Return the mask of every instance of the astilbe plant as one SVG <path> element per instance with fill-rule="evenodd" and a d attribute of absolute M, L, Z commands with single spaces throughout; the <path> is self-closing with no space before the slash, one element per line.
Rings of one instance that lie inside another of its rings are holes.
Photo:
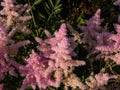
<path fill-rule="evenodd" d="M 107 73 L 99 73 L 94 75 L 91 74 L 88 78 L 89 79 L 85 81 L 87 82 L 85 82 L 88 87 L 88 90 L 96 90 L 100 89 L 102 90 L 106 90 L 108 89 L 104 86 L 108 84 L 108 80 L 111 79 L 116 78 L 118 77 L 114 75 L 110 75 Z"/>
<path fill-rule="evenodd" d="M 111 63 L 110 62 L 112 59 L 118 66 L 120 63 L 120 51 L 119 53 L 120 47 L 120 25 L 116 23 L 117 24 L 113 24 L 114 26 L 114 28 L 116 32 L 116 34 L 108 31 L 106 25 L 105 27 L 101 26 L 101 21 L 102 23 L 103 19 L 100 19 L 100 9 L 98 9 L 94 16 L 88 20 L 86 20 L 86 25 L 82 26 L 84 25 L 79 25 L 80 30 L 81 29 L 83 37 L 82 42 L 83 42 L 89 45 L 90 46 L 88 50 L 89 52 L 88 56 L 87 57 L 88 59 L 93 57 L 91 56 L 94 55 L 98 61 L 98 59 L 102 60 L 103 58 L 106 63 L 106 65 Z M 109 73 L 104 73 L 107 71 L 102 71 L 102 70 L 101 68 L 100 73 L 96 74 L 93 74 L 95 75 L 89 77 L 90 81 L 91 82 L 86 81 L 86 83 L 89 87 L 89 89 L 87 90 L 96 90 L 100 88 L 102 88 L 102 90 L 106 90 L 104 86 L 102 85 L 106 85 L 109 79 L 112 78 L 117 78 L 117 76 L 115 75 L 109 75 Z M 119 0 L 114 3 L 115 5 L 119 6 Z M 118 18 L 118 23 L 119 21 L 119 16 Z M 111 72 L 114 74 L 116 73 Z M 97 53 L 96 55 L 94 54 Z M 104 78 L 103 80 L 101 79 Z M 97 54 L 97 58 L 96 56 Z"/>
<path fill-rule="evenodd" d="M 22 5 L 16 5 L 16 1 L 14 0 L 2 0 L 4 1 L 0 3 L 3 8 L 0 12 L 0 22 L 1 20 L 0 27 L 0 80 L 3 81 L 7 72 L 11 75 L 15 75 L 14 68 L 15 70 L 15 68 L 19 70 L 20 75 L 24 77 L 20 90 L 24 90 L 29 86 L 30 86 L 35 90 L 37 86 L 40 89 L 46 89 L 51 86 L 51 87 L 58 88 L 63 84 L 64 84 L 64 90 L 68 90 L 70 86 L 73 89 L 79 88 L 81 90 L 95 90 L 100 89 L 105 90 L 104 84 L 105 86 L 110 78 L 115 78 L 116 80 L 117 76 L 104 72 L 100 72 L 96 74 L 93 74 L 88 77 L 89 81 L 86 80 L 84 84 L 77 75 L 73 73 L 74 67 L 79 67 L 77 66 L 85 65 L 85 61 L 77 60 L 73 60 L 73 57 L 77 55 L 74 51 L 77 45 L 73 37 L 67 37 L 67 31 L 66 24 L 64 23 L 60 26 L 59 30 L 54 32 L 54 38 L 50 33 L 50 32 L 46 30 L 45 33 L 47 37 L 47 39 L 42 39 L 38 37 L 35 37 L 35 41 L 38 43 L 37 50 L 38 51 L 32 50 L 32 51 L 28 58 L 24 58 L 24 60 L 25 64 L 23 65 L 16 62 L 11 56 L 15 56 L 18 52 L 20 47 L 24 46 L 30 43 L 30 40 L 20 41 L 16 43 L 12 38 L 16 31 L 20 31 L 24 33 L 30 33 L 30 32 L 27 27 L 29 25 L 28 21 L 32 18 L 28 13 L 31 8 L 28 4 Z M 109 60 L 113 60 L 116 64 L 120 64 L 120 51 L 119 53 L 120 47 L 120 25 L 118 24 L 114 24 L 114 27 L 117 33 L 115 34 L 112 33 L 107 31 L 107 27 L 102 27 L 100 23 L 104 20 L 100 18 L 100 14 L 101 10 L 99 9 L 98 9 L 94 16 L 88 20 L 86 20 L 86 26 L 79 26 L 82 32 L 83 37 L 82 42 L 86 43 L 90 46 L 89 49 L 89 53 L 87 57 L 88 59 L 97 52 L 97 57 L 95 58 L 103 59 L 107 62 L 109 62 Z M 4 83 L 0 83 L 0 89 L 3 90 Z M 119 0 L 113 4 L 119 6 Z M 119 19 L 118 17 L 118 21 L 119 23 Z M 108 64 L 110 63 L 105 63 Z"/>
<path fill-rule="evenodd" d="M 110 59 L 116 62 L 116 64 L 120 64 L 119 53 L 120 47 L 119 42 L 120 44 L 120 36 L 119 32 L 120 32 L 119 30 L 120 26 L 119 24 L 114 24 L 115 29 L 117 33 L 118 34 L 111 34 L 111 36 L 106 40 L 107 41 L 105 42 L 110 41 L 106 46 L 104 45 L 100 45 L 96 46 L 96 50 L 101 52 L 101 55 L 99 56 L 105 57 L 105 60 L 110 60 Z"/>
<path fill-rule="evenodd" d="M 0 12 L 0 81 L 4 80 L 5 76 L 5 73 L 9 73 L 10 75 L 14 75 L 14 76 L 16 75 L 14 69 L 16 68 L 12 67 L 15 65 L 13 65 L 15 61 L 13 57 L 18 53 L 20 47 L 24 46 L 30 43 L 30 41 L 28 40 L 16 42 L 16 41 L 12 39 L 12 38 L 17 30 L 22 28 L 25 26 L 21 24 L 28 20 L 32 17 L 30 16 L 26 16 L 24 17 L 20 14 L 25 11 L 25 13 L 27 9 L 28 11 L 28 5 L 22 6 L 24 5 L 13 5 L 15 4 L 15 0 L 3 0 L 5 1 L 1 2 L 1 6 L 3 6 L 3 8 Z M 4 84 L 1 84 L 0 87 L 1 90 L 3 90 L 3 88 Z M 18 9 L 21 7 L 23 6 L 24 8 L 20 10 Z M 25 30 L 25 32 L 23 29 L 22 32 L 26 33 L 26 30 L 24 27 Z M 22 27 L 20 28 L 18 26 L 18 25 Z M 26 18 L 28 19 L 23 19 Z M 22 23 L 20 23 L 21 21 Z M 12 55 L 12 59 L 11 57 Z"/>
<path fill-rule="evenodd" d="M 21 90 L 23 90 L 29 86 L 31 85 L 34 90 L 36 86 L 36 85 L 41 89 L 45 89 L 50 86 L 56 87 L 56 88 L 60 87 L 61 83 L 65 84 L 66 86 L 65 85 L 66 90 L 67 90 L 67 86 L 68 88 L 69 86 L 75 88 L 79 87 L 81 88 L 85 88 L 84 86 L 76 75 L 73 74 L 73 67 L 76 66 L 80 66 L 85 64 L 85 62 L 83 61 L 75 60 L 71 59 L 73 58 L 71 57 L 76 55 L 74 51 L 73 50 L 75 49 L 76 45 L 72 38 L 69 38 L 67 37 L 66 24 L 62 24 L 59 30 L 55 32 L 55 37 L 52 37 L 48 31 L 45 31 L 48 38 L 44 40 L 41 39 L 37 37 L 34 39 L 39 43 L 38 48 L 38 49 L 40 52 L 38 53 L 34 51 L 31 53 L 29 58 L 25 59 L 26 64 L 25 66 L 21 65 L 19 65 L 16 63 L 15 67 L 17 67 L 20 71 L 21 75 L 25 76 L 25 78 L 23 81 L 21 88 Z M 74 85 L 70 83 L 72 81 L 76 81 L 76 83 Z"/>
<path fill-rule="evenodd" d="M 101 32 L 103 31 L 102 27 L 100 25 L 102 21 L 100 18 L 100 9 L 98 9 L 94 16 L 88 20 L 86 20 L 86 26 L 80 25 L 79 26 L 79 27 L 83 33 L 83 40 L 84 42 L 89 44 L 90 47 L 92 47 L 96 46 L 97 42 L 95 41 L 97 41 L 97 37 L 100 33 Z"/>
<path fill-rule="evenodd" d="M 120 60 L 118 59 L 120 47 L 119 45 L 120 41 L 120 36 L 119 34 L 120 30 L 119 32 L 120 25 L 118 24 L 114 24 L 115 32 L 116 30 L 117 34 L 114 34 L 110 32 L 109 33 L 106 27 L 102 27 L 101 25 L 101 21 L 102 21 L 100 18 L 100 9 L 98 10 L 97 11 L 93 17 L 86 22 L 86 26 L 80 26 L 78 27 L 82 30 L 83 36 L 83 40 L 86 44 L 87 42 L 89 46 L 90 44 L 90 50 L 91 48 L 90 54 L 89 52 L 88 57 L 92 55 L 92 54 L 99 53 L 97 57 L 98 58 L 104 58 L 105 61 L 108 61 L 112 59 L 112 60 L 116 62 L 116 64 L 120 64 Z"/>
<path fill-rule="evenodd" d="M 113 3 L 113 4 L 117 6 L 120 6 L 120 0 L 118 0 Z"/>
<path fill-rule="evenodd" d="M 14 68 L 12 67 L 12 63 L 10 62 L 14 61 L 8 56 L 12 56 L 11 55 L 13 56 L 17 54 L 18 53 L 18 49 L 21 47 L 26 45 L 30 43 L 28 40 L 15 43 L 16 42 L 9 37 L 9 32 L 8 34 L 7 30 L 6 30 L 2 27 L 2 23 L 0 26 L 0 80 L 3 80 L 4 79 L 4 75 L 7 71 L 8 72 L 10 73 L 8 74 L 15 75 L 14 72 Z"/>
<path fill-rule="evenodd" d="M 25 33 L 30 33 L 30 29 L 29 31 L 28 26 L 29 25 L 28 20 L 30 20 L 32 18 L 29 14 L 29 12 L 31 9 L 30 5 L 28 4 L 23 5 L 23 4 L 16 5 L 15 2 L 16 4 L 16 0 L 4 0 L 1 2 L 1 6 L 4 8 L 1 10 L 0 11 L 0 20 L 3 25 L 3 28 L 4 26 L 7 30 L 8 29 L 12 27 L 13 30 L 16 31 L 17 31 Z"/>

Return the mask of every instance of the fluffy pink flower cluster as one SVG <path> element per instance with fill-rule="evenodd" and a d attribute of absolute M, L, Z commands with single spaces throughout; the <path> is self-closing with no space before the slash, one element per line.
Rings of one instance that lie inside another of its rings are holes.
<path fill-rule="evenodd" d="M 10 75 L 15 75 L 13 64 L 12 62 L 15 62 L 11 56 L 15 56 L 18 52 L 18 49 L 21 47 L 26 45 L 30 43 L 30 41 L 28 40 L 16 42 L 13 39 L 12 41 L 12 37 L 15 33 L 17 29 L 18 30 L 18 22 L 16 22 L 17 25 L 14 24 L 14 20 L 19 19 L 19 20 L 20 21 L 20 18 L 22 18 L 22 16 L 19 14 L 25 10 L 25 7 L 24 10 L 18 12 L 18 10 L 21 6 L 22 5 L 18 6 L 20 5 L 14 5 L 15 1 L 16 0 L 3 0 L 5 1 L 1 2 L 1 6 L 3 6 L 3 8 L 0 12 L 0 80 L 3 80 L 5 77 L 4 78 L 5 74 L 5 73 L 9 72 Z M 0 85 L 0 90 L 3 90 L 3 86 L 5 85 L 1 84 Z M 21 19 L 22 22 L 25 22 L 23 21 L 22 20 L 22 19 Z M 23 23 L 21 23 L 19 22 L 20 25 L 21 24 Z M 26 7 L 28 7 L 27 5 Z M 30 20 L 30 17 L 29 18 Z"/>
<path fill-rule="evenodd" d="M 48 31 L 46 31 L 46 35 L 48 36 L 48 39 L 43 40 L 37 37 L 34 39 L 39 43 L 38 50 L 41 52 L 38 54 L 34 51 L 31 53 L 29 58 L 25 59 L 26 63 L 26 65 L 25 66 L 17 65 L 16 63 L 16 67 L 20 70 L 21 74 L 21 75 L 25 76 L 25 78 L 21 87 L 21 90 L 24 90 L 27 86 L 31 85 L 34 90 L 36 86 L 36 85 L 41 89 L 46 89 L 48 86 L 59 87 L 61 83 L 68 83 L 63 81 L 69 77 L 69 75 L 73 74 L 72 71 L 74 66 L 80 66 L 85 64 L 85 62 L 83 61 L 76 60 L 72 60 L 72 56 L 74 56 L 76 55 L 73 51 L 75 47 L 76 44 L 74 42 L 72 38 L 67 38 L 66 35 L 67 35 L 66 30 L 66 25 L 64 24 L 63 23 L 60 27 L 59 31 L 56 31 L 55 33 L 55 37 L 52 37 Z M 77 86 L 74 85 L 74 87 L 77 87 L 79 84 L 75 85 Z M 73 87 L 72 83 L 71 85 L 67 85 Z M 81 85 L 81 82 L 80 84 Z"/>
<path fill-rule="evenodd" d="M 41 38 L 37 37 L 35 37 L 35 39 L 38 43 L 37 50 L 38 48 L 38 53 L 33 50 L 29 57 L 24 59 L 26 65 L 22 65 L 18 63 L 9 56 L 18 54 L 18 49 L 21 47 L 26 45 L 30 43 L 29 39 L 24 41 L 18 42 L 16 43 L 15 41 L 11 39 L 15 32 L 20 29 L 21 31 L 25 33 L 29 33 L 29 31 L 27 27 L 28 23 L 27 21 L 32 18 L 28 14 L 29 9 L 31 8 L 28 4 L 24 5 L 15 5 L 15 0 L 3 0 L 3 2 L 1 2 L 1 6 L 3 6 L 3 8 L 0 12 L 0 22 L 1 20 L 0 29 L 0 80 L 4 80 L 4 74 L 7 72 L 12 75 L 16 75 L 14 73 L 14 68 L 18 69 L 21 75 L 21 76 L 25 77 L 22 83 L 20 90 L 24 90 L 29 86 L 33 86 L 31 87 L 35 90 L 37 85 L 40 89 L 47 89 L 47 87 L 51 86 L 56 88 L 60 87 L 61 84 L 64 84 L 65 88 L 63 89 L 68 90 L 70 86 L 72 89 L 78 88 L 82 90 L 96 90 L 107 84 L 108 80 L 112 78 L 116 78 L 116 76 L 112 75 L 107 74 L 109 73 L 100 73 L 93 75 L 92 74 L 89 78 L 90 81 L 87 81 L 84 83 L 73 73 L 74 67 L 79 67 L 77 66 L 85 65 L 85 61 L 77 60 L 73 60 L 73 57 L 77 55 L 74 51 L 77 45 L 72 37 L 67 38 L 67 31 L 66 24 L 64 23 L 60 26 L 59 30 L 54 33 L 54 38 L 46 29 L 45 34 L 47 35 L 47 39 L 42 40 Z M 115 29 L 117 33 L 118 34 L 115 34 L 108 32 L 106 27 L 102 27 L 101 25 L 102 19 L 100 19 L 100 9 L 98 9 L 94 16 L 88 20 L 86 20 L 86 26 L 79 26 L 82 31 L 83 35 L 83 41 L 89 45 L 91 50 L 88 56 L 88 57 L 92 54 L 98 53 L 98 58 L 103 58 L 108 61 L 108 60 L 112 60 L 117 63 L 115 64 L 120 64 L 120 51 L 119 53 L 120 47 L 120 25 L 118 24 L 114 24 Z M 1 82 L 0 86 L 0 90 L 3 90 L 3 85 Z M 114 4 L 119 6 L 119 0 L 114 3 Z M 24 15 L 22 14 L 24 11 Z"/>
<path fill-rule="evenodd" d="M 9 37 L 9 32 L 8 34 L 7 30 L 5 30 L 2 26 L 1 24 L 0 26 L 0 80 L 3 80 L 4 78 L 4 74 L 5 72 L 9 72 L 9 74 L 14 75 L 14 68 L 10 65 L 13 65 L 11 63 L 12 61 L 9 57 L 9 56 L 14 55 L 16 55 L 18 53 L 18 49 L 21 47 L 26 45 L 30 43 L 28 40 L 19 42 L 18 43 L 14 43 L 16 42 Z"/>
<path fill-rule="evenodd" d="M 97 57 L 99 58 L 103 58 L 108 61 L 112 59 L 112 60 L 116 62 L 116 64 L 120 64 L 119 54 L 120 46 L 120 25 L 118 24 L 114 24 L 115 32 L 116 30 L 117 34 L 114 34 L 110 32 L 108 32 L 106 27 L 103 27 L 100 25 L 102 20 L 100 18 L 100 9 L 98 10 L 97 11 L 93 17 L 86 21 L 86 26 L 80 26 L 78 27 L 82 30 L 83 36 L 83 40 L 84 42 L 89 44 L 92 49 L 88 56 L 88 58 L 91 54 L 98 53 L 99 53 Z"/>
<path fill-rule="evenodd" d="M 15 31 L 19 31 L 25 33 L 30 33 L 30 30 L 27 28 L 29 24 L 28 25 L 28 20 L 30 20 L 32 18 L 29 14 L 29 12 L 31 8 L 28 4 L 22 5 L 23 4 L 15 5 L 16 0 L 4 0 L 1 2 L 1 6 L 4 8 L 1 10 L 0 11 L 0 20 L 3 25 L 4 28 L 8 29 L 12 27 L 12 29 L 17 30 Z"/>
<path fill-rule="evenodd" d="M 91 76 L 89 77 L 90 81 L 86 81 L 86 83 L 83 83 L 73 72 L 74 67 L 84 65 L 85 63 L 84 61 L 74 60 L 73 61 L 72 56 L 76 56 L 76 54 L 73 50 L 75 49 L 76 45 L 73 38 L 67 38 L 66 24 L 62 24 L 60 27 L 60 29 L 54 33 L 56 37 L 52 37 L 50 33 L 47 31 L 45 31 L 46 34 L 48 38 L 44 40 L 41 39 L 37 37 L 35 37 L 35 39 L 39 44 L 37 47 L 39 51 L 39 53 L 38 53 L 33 50 L 29 57 L 25 59 L 26 65 L 21 65 L 13 61 L 12 60 L 12 65 L 14 65 L 19 71 L 21 75 L 21 76 L 25 76 L 21 87 L 20 90 L 24 90 L 29 86 L 33 86 L 31 87 L 35 90 L 37 85 L 40 89 L 47 89 L 47 87 L 51 86 L 56 88 L 60 87 L 61 83 L 63 83 L 65 87 L 63 88 L 66 90 L 68 90 L 68 87 L 72 87 L 73 89 L 78 88 L 82 90 L 93 90 L 99 88 L 100 88 L 104 85 L 107 84 L 108 80 L 112 78 L 116 78 L 116 76 L 112 75 L 107 74 L 109 73 L 99 73 L 93 76 Z M 88 87 L 90 88 L 87 88 Z"/>
<path fill-rule="evenodd" d="M 97 74 L 93 76 L 94 75 L 89 76 L 88 80 L 89 78 L 89 81 L 86 81 L 86 83 L 90 88 L 87 90 L 96 90 L 100 89 L 103 90 L 107 90 L 103 88 L 105 88 L 104 85 L 107 85 L 108 80 L 112 78 L 118 78 L 114 75 L 110 75 L 107 73 L 99 73 Z"/>
<path fill-rule="evenodd" d="M 113 4 L 117 6 L 120 6 L 120 0 L 118 0 L 113 3 Z"/>

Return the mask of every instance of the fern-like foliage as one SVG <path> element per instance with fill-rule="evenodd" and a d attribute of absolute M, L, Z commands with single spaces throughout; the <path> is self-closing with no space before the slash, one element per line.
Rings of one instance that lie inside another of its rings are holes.
<path fill-rule="evenodd" d="M 45 0 L 47 1 L 41 0 L 35 0 L 37 1 L 33 2 L 32 7 L 33 8 L 31 12 L 32 16 L 34 17 L 33 20 L 34 27 L 36 28 L 36 32 L 34 29 L 33 33 L 38 36 L 41 36 L 41 38 L 44 34 L 44 30 L 46 29 L 51 30 L 51 32 L 52 34 L 57 27 L 58 29 L 58 27 L 62 22 L 63 24 L 63 20 L 61 20 L 60 12 L 62 11 L 62 5 L 60 0 Z M 34 11 L 38 13 L 37 14 L 35 13 L 34 12 Z M 41 8 L 39 9 L 36 8 Z"/>

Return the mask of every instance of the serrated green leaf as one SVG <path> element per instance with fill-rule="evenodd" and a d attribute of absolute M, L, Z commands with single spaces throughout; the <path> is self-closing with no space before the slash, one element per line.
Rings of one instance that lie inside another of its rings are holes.
<path fill-rule="evenodd" d="M 49 5 L 52 7 L 50 8 L 54 8 L 54 5 L 52 0 L 49 0 Z"/>
<path fill-rule="evenodd" d="M 33 4 L 33 6 L 40 4 L 42 0 L 36 0 Z"/>

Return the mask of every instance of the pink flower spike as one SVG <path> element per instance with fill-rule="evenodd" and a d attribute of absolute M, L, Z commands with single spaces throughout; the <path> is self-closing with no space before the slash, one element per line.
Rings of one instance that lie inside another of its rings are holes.
<path fill-rule="evenodd" d="M 117 6 L 120 6 L 120 0 L 118 0 L 113 3 L 113 4 Z"/>
<path fill-rule="evenodd" d="M 114 24 L 114 27 L 118 34 L 120 34 L 120 25 L 118 24 Z"/>
<path fill-rule="evenodd" d="M 0 90 L 4 90 L 3 86 L 5 85 L 1 84 L 0 85 Z"/>

